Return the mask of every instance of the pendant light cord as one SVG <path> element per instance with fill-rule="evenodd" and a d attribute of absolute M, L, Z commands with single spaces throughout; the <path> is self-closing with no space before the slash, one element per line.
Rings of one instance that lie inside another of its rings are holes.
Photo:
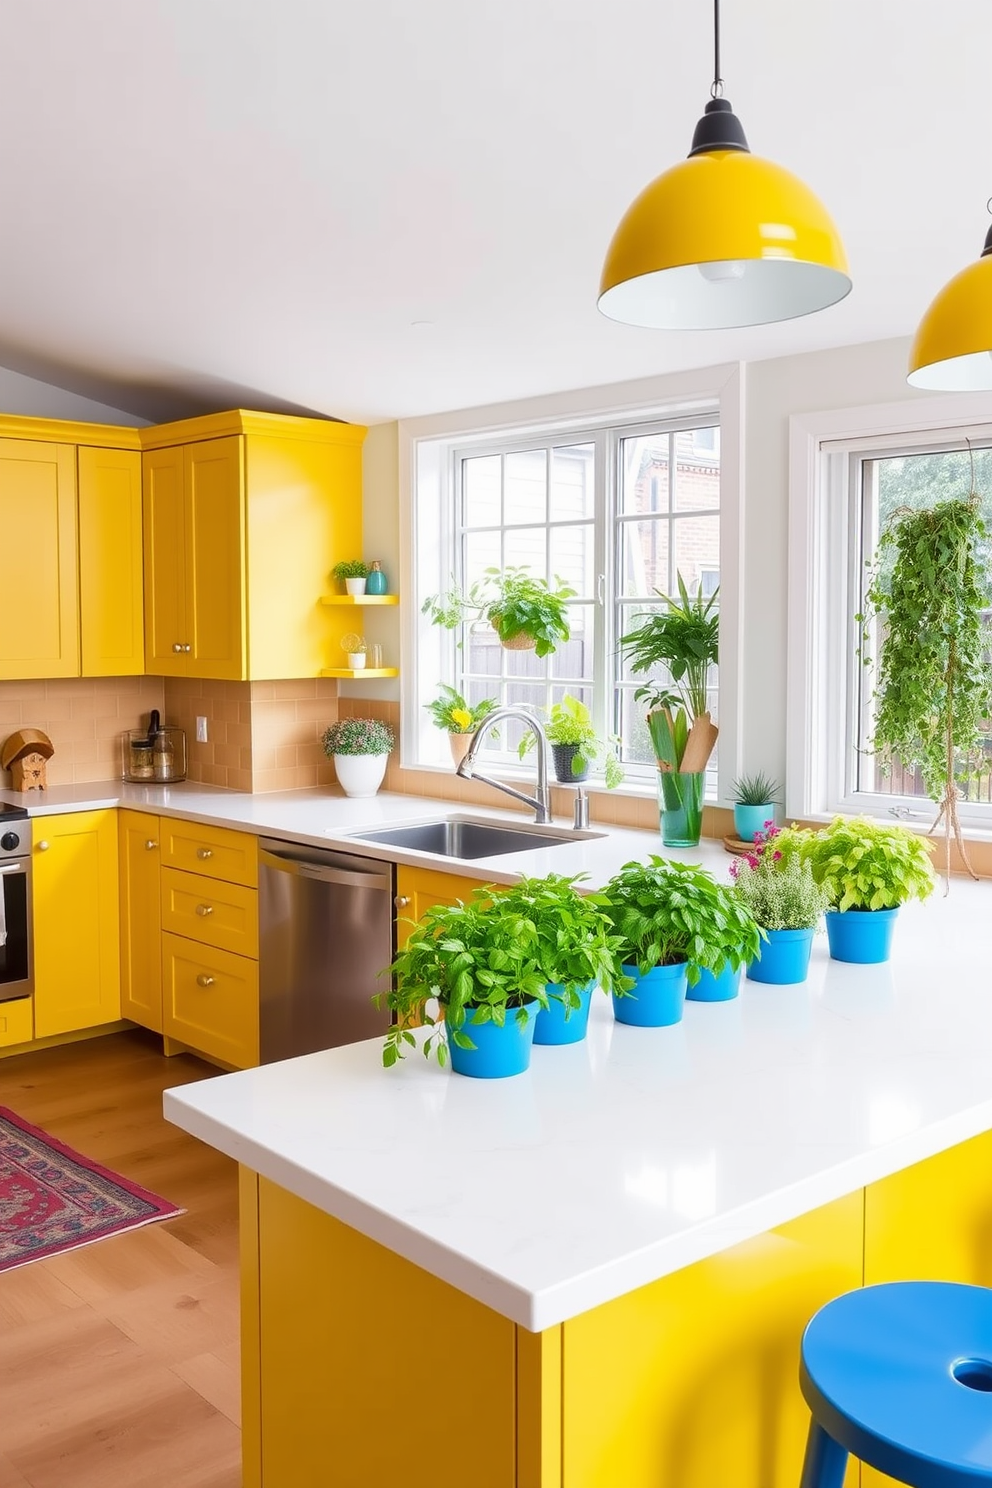
<path fill-rule="evenodd" d="M 721 74 L 720 49 L 720 0 L 714 0 L 714 76 L 710 91 L 711 98 L 715 99 L 723 95 L 723 80 Z"/>

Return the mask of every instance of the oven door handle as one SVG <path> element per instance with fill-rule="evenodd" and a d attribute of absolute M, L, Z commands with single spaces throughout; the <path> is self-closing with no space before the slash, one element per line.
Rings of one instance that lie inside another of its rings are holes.
<path fill-rule="evenodd" d="M 0 875 L 15 874 L 20 873 L 22 874 L 26 872 L 26 865 L 21 863 L 13 863 L 11 864 L 0 864 Z"/>

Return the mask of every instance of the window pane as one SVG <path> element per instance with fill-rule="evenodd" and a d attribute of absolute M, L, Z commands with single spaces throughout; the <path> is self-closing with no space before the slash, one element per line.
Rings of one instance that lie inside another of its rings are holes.
<path fill-rule="evenodd" d="M 705 579 L 709 592 L 713 592 L 713 575 L 719 576 L 719 519 L 716 515 L 707 517 L 681 517 L 672 523 L 674 544 L 673 565 L 676 574 L 680 574 L 690 594 L 697 594 Z"/>
<path fill-rule="evenodd" d="M 593 634 L 594 616 L 592 606 L 571 605 L 568 609 L 568 619 L 570 630 L 570 640 L 559 646 L 549 659 L 551 664 L 552 677 L 575 679 L 593 679 Z"/>
<path fill-rule="evenodd" d="M 594 530 L 591 523 L 584 525 L 574 525 L 552 528 L 550 532 L 550 566 L 552 576 L 558 577 L 575 590 L 578 597 L 593 599 L 595 586 L 594 569 Z"/>
<path fill-rule="evenodd" d="M 527 528 L 507 529 L 505 533 L 505 563 L 507 567 L 522 566 L 530 570 L 535 577 L 545 578 L 547 570 L 547 530 L 544 526 L 537 528 Z"/>
<path fill-rule="evenodd" d="M 620 693 L 620 724 L 619 731 L 621 740 L 620 757 L 623 762 L 655 765 L 655 758 L 649 730 L 646 721 L 646 708 L 643 702 L 634 700 L 633 689 L 623 688 Z"/>
<path fill-rule="evenodd" d="M 461 654 L 465 657 L 464 670 L 469 673 L 484 677 L 499 677 L 502 673 L 503 650 L 495 634 L 487 628 L 482 627 L 476 628 L 467 627 Z"/>
<path fill-rule="evenodd" d="M 669 511 L 669 462 L 670 434 L 630 437 L 620 441 L 620 476 L 619 509 L 622 514 L 660 513 Z"/>
<path fill-rule="evenodd" d="M 465 565 L 464 569 L 465 587 L 469 587 L 477 580 L 483 577 L 485 570 L 490 567 L 501 568 L 501 536 L 499 531 L 485 531 L 467 534 L 465 540 Z"/>
<path fill-rule="evenodd" d="M 667 517 L 659 520 L 627 521 L 622 525 L 621 578 L 621 597 L 651 597 L 656 589 L 664 593 L 669 592 L 669 563 L 670 523 Z"/>
<path fill-rule="evenodd" d="M 468 457 L 462 461 L 462 473 L 464 518 L 465 526 L 495 526 L 501 522 L 501 456 Z"/>
<path fill-rule="evenodd" d="M 521 452 L 511 452 L 506 455 L 504 472 L 505 486 L 504 519 L 507 524 L 545 522 L 547 512 L 547 452 L 543 450 Z"/>
<path fill-rule="evenodd" d="M 552 465 L 549 518 L 552 522 L 593 516 L 595 507 L 594 477 L 595 469 L 595 446 L 590 444 L 556 448 L 552 453 Z"/>
<path fill-rule="evenodd" d="M 681 431 L 675 436 L 676 454 L 674 509 L 678 511 L 715 510 L 719 509 L 719 493 L 720 483 L 718 451 L 706 450 L 699 443 L 700 438 L 715 431 L 702 429 Z"/>

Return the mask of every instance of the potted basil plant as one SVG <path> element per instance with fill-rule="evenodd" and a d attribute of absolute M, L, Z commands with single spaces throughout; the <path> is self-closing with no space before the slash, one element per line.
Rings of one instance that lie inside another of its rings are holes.
<path fill-rule="evenodd" d="M 718 976 L 729 966 L 732 973 L 757 955 L 760 933 L 752 916 L 728 886 L 720 885 L 702 867 L 669 861 L 652 854 L 647 863 L 629 862 L 606 884 L 603 893 L 614 930 L 621 938 L 622 973 L 634 980 L 630 994 L 613 998 L 614 1015 L 620 1022 L 642 1026 L 663 1026 L 680 1021 L 688 986 L 696 986 L 704 969 Z"/>
<path fill-rule="evenodd" d="M 603 741 L 595 732 L 588 707 L 573 696 L 566 694 L 548 710 L 545 731 L 551 750 L 556 779 L 563 784 L 577 784 L 587 779 L 591 764 L 602 760 L 606 789 L 614 789 L 623 781 L 624 773 L 616 754 L 617 740 Z M 532 730 L 528 730 L 520 741 L 518 752 L 521 758 L 535 746 L 536 738 Z"/>
<path fill-rule="evenodd" d="M 536 925 L 513 899 L 487 886 L 475 890 L 466 902 L 434 906 L 421 918 L 388 970 L 394 979 L 391 989 L 375 997 L 396 1015 L 383 1049 L 383 1063 L 388 1069 L 418 1040 L 409 1026 L 417 1022 L 429 1029 L 422 1045 L 426 1058 L 433 1054 L 443 1067 L 450 1056 L 453 1072 L 477 1078 L 497 1078 L 521 1074 L 529 1065 L 537 1013 L 549 1003 Z M 440 1019 L 433 1007 L 434 998 L 444 1017 Z"/>
<path fill-rule="evenodd" d="M 800 983 L 807 977 L 813 934 L 830 902 L 826 890 L 815 881 L 810 863 L 804 859 L 798 845 L 812 834 L 793 828 L 785 835 L 772 825 L 756 834 L 751 852 L 735 860 L 730 869 L 735 892 L 764 933 L 757 955 L 747 965 L 748 980 L 778 985 Z M 791 842 L 791 848 L 784 852 L 779 842 Z"/>

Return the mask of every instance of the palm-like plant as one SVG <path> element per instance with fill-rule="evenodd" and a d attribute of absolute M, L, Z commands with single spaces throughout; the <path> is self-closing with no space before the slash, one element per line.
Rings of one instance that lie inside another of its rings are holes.
<path fill-rule="evenodd" d="M 718 593 L 690 595 L 681 574 L 677 574 L 678 596 L 669 596 L 657 591 L 666 606 L 643 617 L 637 627 L 618 640 L 633 673 L 647 673 L 664 668 L 669 678 L 649 682 L 635 691 L 635 698 L 648 704 L 648 722 L 657 759 L 671 771 L 704 769 L 717 734 L 707 711 L 707 688 L 710 668 L 718 663 L 719 628 Z"/>

